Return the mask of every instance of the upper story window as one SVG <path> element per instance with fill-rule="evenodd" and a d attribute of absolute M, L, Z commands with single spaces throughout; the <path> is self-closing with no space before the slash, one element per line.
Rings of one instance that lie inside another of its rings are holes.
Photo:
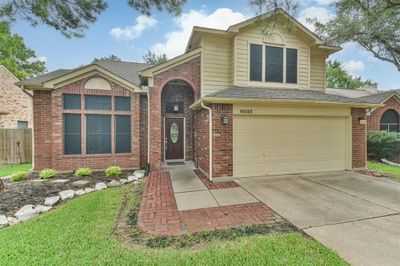
<path fill-rule="evenodd" d="M 259 45 L 255 44 L 251 44 L 250 47 L 250 81 L 260 81 L 280 83 L 290 83 L 297 84 L 298 59 L 298 49 Z"/>

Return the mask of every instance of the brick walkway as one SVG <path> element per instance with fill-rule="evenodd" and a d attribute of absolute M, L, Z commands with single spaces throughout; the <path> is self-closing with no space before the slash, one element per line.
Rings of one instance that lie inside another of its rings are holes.
<path fill-rule="evenodd" d="M 237 183 L 233 181 L 223 182 L 216 182 L 214 183 L 209 181 L 209 179 L 199 170 L 197 169 L 193 171 L 197 176 L 209 190 L 216 189 L 220 189 L 231 188 L 240 187 Z"/>
<path fill-rule="evenodd" d="M 270 224 L 284 221 L 283 219 L 263 203 L 258 203 L 235 205 L 220 207 L 199 209 L 184 211 L 178 211 L 177 205 L 175 199 L 170 176 L 168 171 L 152 172 L 147 179 L 145 185 L 140 208 L 138 215 L 138 227 L 144 232 L 160 236 L 169 236 L 206 231 L 225 229 L 247 225 L 264 224 Z M 239 185 L 232 181 L 237 186 Z"/>

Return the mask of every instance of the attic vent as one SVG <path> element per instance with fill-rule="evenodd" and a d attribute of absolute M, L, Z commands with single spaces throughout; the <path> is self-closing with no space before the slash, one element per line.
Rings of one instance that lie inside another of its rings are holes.
<path fill-rule="evenodd" d="M 102 78 L 96 77 L 88 80 L 85 84 L 84 88 L 87 89 L 92 89 L 107 90 L 111 90 L 111 88 L 110 83 L 106 80 Z"/>
<path fill-rule="evenodd" d="M 285 45 L 286 42 L 284 37 L 279 33 L 273 33 L 269 34 L 263 38 L 263 42 L 266 43 L 278 45 Z"/>

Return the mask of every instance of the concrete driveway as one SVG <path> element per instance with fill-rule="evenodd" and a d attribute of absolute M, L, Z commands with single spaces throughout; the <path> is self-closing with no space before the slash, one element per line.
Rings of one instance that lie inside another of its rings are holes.
<path fill-rule="evenodd" d="M 246 178 L 234 180 L 250 193 L 263 202 L 289 221 L 325 245 L 337 251 L 345 260 L 355 265 L 398 265 L 400 260 L 400 184 L 389 180 L 376 178 L 352 172 L 330 172 L 324 173 Z"/>

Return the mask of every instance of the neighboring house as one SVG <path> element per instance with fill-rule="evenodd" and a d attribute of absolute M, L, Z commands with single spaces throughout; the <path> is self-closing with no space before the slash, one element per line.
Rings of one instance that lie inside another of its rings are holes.
<path fill-rule="evenodd" d="M 9 70 L 2 65 L 0 65 L 0 128 L 32 128 L 32 96 L 31 92 L 27 92 L 23 90 L 19 87 L 14 84 L 19 81 Z"/>
<path fill-rule="evenodd" d="M 99 169 L 112 165 L 119 165 L 125 168 L 137 168 L 149 163 L 152 171 L 158 169 L 162 163 L 193 160 L 199 169 L 211 178 L 253 176 L 271 174 L 285 174 L 352 169 L 366 167 L 366 109 L 381 106 L 363 100 L 333 95 L 325 93 L 325 59 L 340 48 L 324 44 L 318 37 L 290 16 L 279 9 L 278 22 L 273 33 L 267 37 L 262 34 L 256 17 L 230 27 L 225 31 L 194 26 L 185 53 L 164 63 L 154 66 L 138 63 L 99 61 L 75 69 L 54 71 L 42 76 L 20 82 L 21 86 L 34 92 L 34 165 L 36 170 L 49 167 L 59 170 L 70 170 L 84 166 Z M 295 26 L 288 32 L 283 26 L 289 20 Z M 274 21 L 273 12 L 262 16 L 267 20 Z"/>
<path fill-rule="evenodd" d="M 379 131 L 381 130 L 393 132 L 400 132 L 400 90 L 394 90 L 378 92 L 376 89 L 359 89 L 355 90 L 343 89 L 327 89 L 327 93 L 331 94 L 344 96 L 354 98 L 376 104 L 380 104 L 384 106 L 379 107 L 368 110 L 367 116 L 368 118 L 367 126 L 369 131 Z"/>

